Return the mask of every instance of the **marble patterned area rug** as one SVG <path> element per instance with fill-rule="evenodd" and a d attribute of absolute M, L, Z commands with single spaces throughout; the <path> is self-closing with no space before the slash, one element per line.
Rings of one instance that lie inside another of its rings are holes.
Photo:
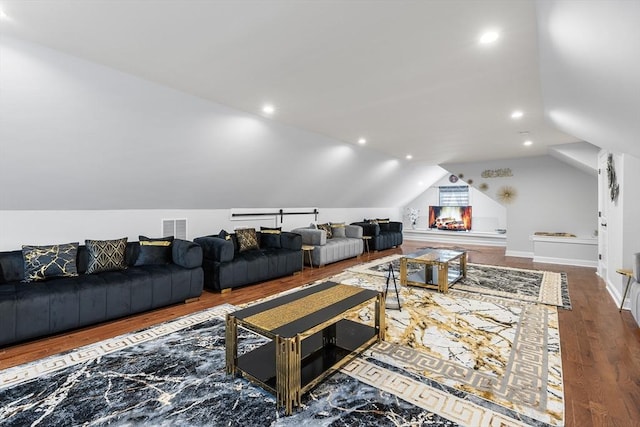
<path fill-rule="evenodd" d="M 390 290 L 387 299 L 386 317 L 387 321 L 386 341 L 369 349 L 365 355 L 426 377 L 437 382 L 515 411 L 519 414 L 550 425 L 563 425 L 564 412 L 562 370 L 557 310 L 555 306 L 452 289 L 446 294 L 417 287 L 400 287 L 401 310 L 389 309 L 397 307 L 395 292 Z M 385 290 L 386 279 L 380 276 L 349 272 L 345 272 L 329 280 L 379 290 Z M 362 319 L 373 315 L 368 307 L 357 314 Z"/>
<path fill-rule="evenodd" d="M 467 277 L 462 279 L 452 286 L 456 289 L 509 298 L 514 298 L 531 302 L 536 302 L 561 307 L 565 309 L 572 309 L 568 290 L 567 277 L 565 273 L 484 265 L 467 263 Z M 392 255 L 370 262 L 351 267 L 347 271 L 377 275 L 387 277 L 389 263 L 393 266 L 396 275 L 399 279 L 400 261 L 401 255 Z"/>
<path fill-rule="evenodd" d="M 446 295 L 419 288 L 401 288 L 402 310 L 386 309 L 387 327 L 386 341 L 375 345 L 303 397 L 303 407 L 286 417 L 276 408 L 274 396 L 245 379 L 225 375 L 224 316 L 237 308 L 227 304 L 155 326 L 0 372 L 0 425 L 180 425 L 287 426 L 310 425 L 408 426 L 419 425 L 450 426 L 563 426 L 562 376 L 556 307 L 454 290 Z M 375 289 L 384 286 L 384 277 L 346 272 L 337 278 L 344 283 Z M 264 338 L 242 329 L 239 333 L 239 353 L 264 344 Z M 349 315 L 362 321 L 372 321 L 372 305 Z"/>

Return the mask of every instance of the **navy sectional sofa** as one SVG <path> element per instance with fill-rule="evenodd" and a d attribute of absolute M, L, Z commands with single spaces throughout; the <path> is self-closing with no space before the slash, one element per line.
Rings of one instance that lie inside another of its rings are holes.
<path fill-rule="evenodd" d="M 276 235 L 268 236 L 272 239 L 276 239 L 276 247 L 269 247 L 265 243 L 266 239 L 257 230 L 258 248 L 240 251 L 235 234 L 229 234 L 227 239 L 214 235 L 199 237 L 193 240 L 203 248 L 203 264 L 205 283 L 205 288 L 217 291 L 227 291 L 240 286 L 255 283 L 289 275 L 302 270 L 302 237 L 298 234 L 284 231 Z"/>
<path fill-rule="evenodd" d="M 51 278 L 45 281 L 24 283 L 24 263 L 22 251 L 0 252 L 0 347 L 94 324 L 196 298 L 202 294 L 203 287 L 202 250 L 196 243 L 177 239 L 172 244 L 172 262 L 167 264 L 134 266 L 140 249 L 138 242 L 128 242 L 125 257 L 128 267 L 124 270 L 85 274 L 87 267 L 87 249 L 83 246 L 78 247 L 77 262 L 78 276 L 72 277 Z"/>
<path fill-rule="evenodd" d="M 368 221 L 366 222 L 356 222 L 351 224 L 361 226 L 363 229 L 363 236 L 370 236 L 369 245 L 369 250 L 374 251 L 378 251 L 393 248 L 402 245 L 403 241 L 403 226 L 402 222 L 397 222 L 393 221 L 387 222 L 373 223 Z"/>

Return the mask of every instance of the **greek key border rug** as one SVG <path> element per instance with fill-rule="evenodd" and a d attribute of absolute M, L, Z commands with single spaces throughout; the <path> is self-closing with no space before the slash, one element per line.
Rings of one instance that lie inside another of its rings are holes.
<path fill-rule="evenodd" d="M 262 426 L 335 425 L 538 426 L 563 425 L 562 379 L 556 308 L 548 306 L 461 292 L 448 296 L 421 289 L 406 289 L 401 294 L 402 310 L 387 310 L 387 341 L 374 346 L 303 397 L 303 407 L 287 418 L 276 408 L 274 396 L 246 380 L 227 376 L 224 371 L 224 316 L 237 308 L 226 304 L 145 329 L 0 372 L 0 425 L 225 425 Z M 265 343 L 265 339 L 245 330 L 239 332 L 240 353 Z M 383 277 L 351 275 L 344 281 L 370 288 L 379 288 Z M 349 315 L 370 322 L 373 306 Z"/>
<path fill-rule="evenodd" d="M 467 263 L 467 277 L 460 280 L 452 286 L 456 289 L 508 298 L 512 298 L 561 307 L 565 309 L 571 309 L 571 305 L 568 288 L 567 277 L 565 273 L 495 266 Z M 357 265 L 346 270 L 351 272 L 369 274 L 387 277 L 389 263 L 393 266 L 397 278 L 399 278 L 399 260 L 404 255 L 392 255 L 366 263 Z"/>

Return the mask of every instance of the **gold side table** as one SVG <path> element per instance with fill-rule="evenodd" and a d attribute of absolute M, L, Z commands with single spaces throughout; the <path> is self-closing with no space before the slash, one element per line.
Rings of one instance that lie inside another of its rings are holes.
<path fill-rule="evenodd" d="M 619 312 L 621 312 L 626 298 L 629 287 L 633 278 L 633 272 L 632 270 L 624 269 L 617 269 L 616 272 L 622 275 L 627 277 L 627 281 L 625 289 L 619 310 Z"/>
<path fill-rule="evenodd" d="M 308 258 L 309 262 L 311 268 L 313 268 L 312 257 L 312 253 L 314 249 L 314 246 L 308 245 L 302 245 L 301 250 L 302 248 L 303 253 L 303 257 L 302 264 L 304 270 L 304 266 L 305 254 L 308 254 Z"/>
<path fill-rule="evenodd" d="M 362 237 L 366 251 L 367 254 L 371 253 L 370 252 L 369 242 L 372 238 L 372 236 L 362 236 Z"/>

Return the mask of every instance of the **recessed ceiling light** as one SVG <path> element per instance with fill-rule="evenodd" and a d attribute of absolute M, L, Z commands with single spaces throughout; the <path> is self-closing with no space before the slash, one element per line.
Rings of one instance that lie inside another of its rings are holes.
<path fill-rule="evenodd" d="M 273 105 L 268 104 L 263 106 L 262 111 L 267 114 L 271 114 L 274 113 L 275 109 L 273 106 Z"/>
<path fill-rule="evenodd" d="M 526 140 L 528 141 L 524 141 L 523 144 L 525 146 L 530 146 L 534 143 L 530 140 Z"/>
<path fill-rule="evenodd" d="M 496 41 L 499 37 L 499 33 L 497 31 L 491 30 L 493 31 L 487 31 L 482 34 L 479 39 L 479 43 L 482 44 L 490 44 Z"/>
<path fill-rule="evenodd" d="M 406 159 L 409 160 L 411 160 L 413 156 L 411 154 L 407 154 L 409 155 L 406 155 Z"/>
<path fill-rule="evenodd" d="M 365 138 L 359 138 L 358 143 L 362 145 L 366 144 L 366 142 L 367 142 Z"/>
<path fill-rule="evenodd" d="M 522 117 L 523 117 L 523 112 L 519 110 L 517 110 L 512 112 L 511 117 L 513 119 L 518 119 Z"/>

